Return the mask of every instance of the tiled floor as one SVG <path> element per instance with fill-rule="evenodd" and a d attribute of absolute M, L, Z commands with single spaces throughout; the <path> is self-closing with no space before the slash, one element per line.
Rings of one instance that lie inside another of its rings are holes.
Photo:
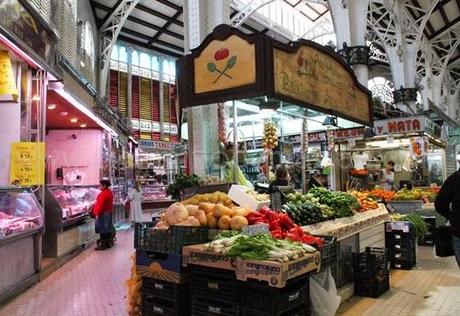
<path fill-rule="evenodd" d="M 132 231 L 118 232 L 116 246 L 108 251 L 97 252 L 92 248 L 86 251 L 41 282 L 4 306 L 0 310 L 0 316 L 46 316 L 99 316 L 126 315 L 126 291 L 123 282 L 128 278 L 131 265 L 130 257 L 133 251 L 132 246 Z M 453 258 L 432 258 L 432 248 L 420 246 L 418 256 L 418 268 L 410 271 L 396 270 L 392 273 L 390 291 L 378 299 L 353 297 L 340 306 L 339 315 L 345 316 L 354 315 L 396 315 L 400 316 L 411 315 L 443 315 L 447 316 L 460 315 L 460 272 Z"/>
<path fill-rule="evenodd" d="M 445 258 L 434 258 L 432 247 L 419 247 L 417 255 L 417 265 L 416 269 L 408 271 L 400 270 L 393 270 L 391 274 L 390 285 L 390 291 L 384 294 L 378 299 L 354 297 L 342 304 L 339 310 L 339 315 L 346 316 L 364 315 L 367 316 L 379 315 L 418 316 L 449 316 L 460 315 L 460 271 L 453 257 Z"/>
<path fill-rule="evenodd" d="M 129 277 L 131 262 L 130 257 L 133 252 L 133 235 L 132 230 L 117 232 L 117 242 L 114 248 L 104 251 L 94 251 L 94 246 L 81 254 L 44 280 L 13 300 L 0 309 L 0 316 L 83 316 L 111 316 L 126 315 L 126 291 L 124 285 L 125 280 Z"/>

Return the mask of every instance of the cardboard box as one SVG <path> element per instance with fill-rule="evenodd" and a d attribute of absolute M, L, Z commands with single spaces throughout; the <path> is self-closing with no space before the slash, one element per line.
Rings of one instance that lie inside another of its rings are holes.
<path fill-rule="evenodd" d="M 309 254 L 298 259 L 283 263 L 275 261 L 241 260 L 239 260 L 239 264 L 236 275 L 238 280 L 244 281 L 251 279 L 268 282 L 268 285 L 274 287 L 281 288 L 285 286 L 288 280 L 312 271 L 319 271 L 321 262 L 321 256 L 320 252 L 314 252 L 316 253 Z"/>
<path fill-rule="evenodd" d="M 240 258 L 231 258 L 224 255 L 202 250 L 203 245 L 195 245 L 191 246 L 187 246 L 183 248 L 183 265 L 187 266 L 191 264 L 196 265 L 234 271 L 238 280 L 245 281 L 250 279 L 268 282 L 269 286 L 281 288 L 285 286 L 288 280 L 312 271 L 319 271 L 321 262 L 321 256 L 320 252 L 315 252 L 294 260 L 285 263 L 274 261 L 248 260 L 244 260 Z"/>
<path fill-rule="evenodd" d="M 264 201 L 258 201 L 256 200 L 251 196 L 246 193 L 248 189 L 248 188 L 243 186 L 237 185 L 232 185 L 228 194 L 229 198 L 233 200 L 237 204 L 250 210 L 256 211 L 264 207 L 265 206 L 269 206 L 270 204 L 270 200 Z"/>
<path fill-rule="evenodd" d="M 136 250 L 136 271 L 141 276 L 174 283 L 184 283 L 188 277 L 186 269 L 182 266 L 182 256 L 177 254 L 166 254 L 153 252 L 149 252 L 140 250 Z"/>
<path fill-rule="evenodd" d="M 227 270 L 236 270 L 237 266 L 237 258 L 233 258 L 220 254 L 209 251 L 203 251 L 203 244 L 198 245 L 194 245 L 188 246 L 183 247 L 182 253 L 183 257 L 183 266 L 187 266 L 191 264 L 196 265 L 209 267 Z"/>

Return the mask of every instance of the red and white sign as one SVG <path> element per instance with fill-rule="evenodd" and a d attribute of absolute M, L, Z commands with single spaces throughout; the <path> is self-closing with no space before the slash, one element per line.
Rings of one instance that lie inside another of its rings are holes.
<path fill-rule="evenodd" d="M 396 118 L 384 120 L 375 121 L 374 124 L 375 133 L 378 135 L 404 134 L 413 133 L 424 132 L 426 123 L 425 117 L 421 116 L 416 116 L 414 117 Z"/>

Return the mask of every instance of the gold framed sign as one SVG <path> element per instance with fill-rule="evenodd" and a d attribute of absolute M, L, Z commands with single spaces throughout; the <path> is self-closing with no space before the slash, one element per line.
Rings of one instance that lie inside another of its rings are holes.
<path fill-rule="evenodd" d="M 234 88 L 256 83 L 256 48 L 254 43 L 250 43 L 236 35 L 232 35 L 224 40 L 213 39 L 207 46 L 194 60 L 194 93 L 197 94 Z"/>
<path fill-rule="evenodd" d="M 276 47 L 273 48 L 274 86 L 274 94 L 285 96 L 292 100 L 307 104 L 318 110 L 330 113 L 368 125 L 372 123 L 372 115 L 368 91 L 359 84 L 354 76 L 347 67 L 329 54 L 317 48 L 300 43 L 298 49 L 293 52 L 288 52 Z"/>

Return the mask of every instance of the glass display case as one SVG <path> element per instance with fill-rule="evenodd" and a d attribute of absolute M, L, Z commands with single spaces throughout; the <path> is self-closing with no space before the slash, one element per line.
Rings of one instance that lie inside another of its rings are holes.
<path fill-rule="evenodd" d="M 143 198 L 144 201 L 165 200 L 170 200 L 170 198 L 166 192 L 167 186 L 165 185 L 142 185 L 141 187 Z"/>
<path fill-rule="evenodd" d="M 111 188 L 114 198 L 114 204 L 119 204 L 123 205 L 125 202 L 127 198 L 127 190 L 126 185 L 118 184 L 120 185 L 113 185 Z"/>
<path fill-rule="evenodd" d="M 6 187 L 4 188 L 0 187 L 0 240 L 2 240 L 28 232 L 35 231 L 43 227 L 43 209 L 30 189 Z"/>
<path fill-rule="evenodd" d="M 100 191 L 96 185 L 92 186 L 47 186 L 46 203 L 46 210 L 45 214 L 47 231 L 49 229 L 60 231 L 65 226 L 74 224 L 87 218 L 91 207 L 95 201 Z"/>

